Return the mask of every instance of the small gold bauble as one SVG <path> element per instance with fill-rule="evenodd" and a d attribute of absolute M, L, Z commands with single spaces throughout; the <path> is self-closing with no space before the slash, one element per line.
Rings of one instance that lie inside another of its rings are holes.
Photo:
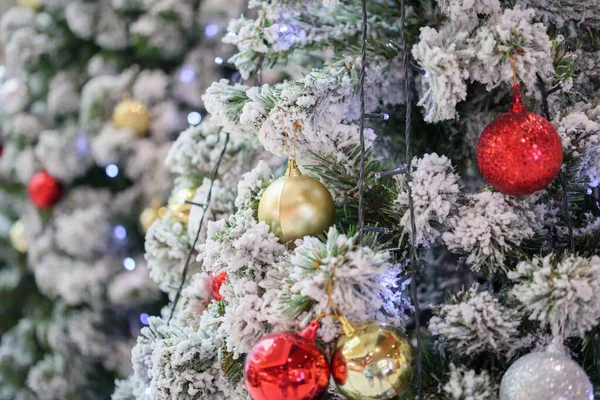
<path fill-rule="evenodd" d="M 171 213 L 174 218 L 179 220 L 182 222 L 187 222 L 188 220 L 192 205 L 188 203 L 185 203 L 185 201 L 191 201 L 194 199 L 196 192 L 196 188 L 185 188 L 180 190 L 171 197 L 168 204 L 168 209 Z"/>
<path fill-rule="evenodd" d="M 370 322 L 361 326 L 356 327 L 353 336 L 344 335 L 338 338 L 332 358 L 332 374 L 340 392 L 350 400 L 372 400 L 391 399 L 406 393 L 410 386 L 413 373 L 413 353 L 409 339 L 402 333 L 395 328 L 374 322 Z"/>
<path fill-rule="evenodd" d="M 290 160 L 285 175 L 269 185 L 260 199 L 258 210 L 258 219 L 265 222 L 270 227 L 270 231 L 278 237 L 283 244 L 307 236 L 316 236 L 327 230 L 335 222 L 335 207 L 331 194 L 323 184 L 312 178 L 301 174 L 294 160 Z"/>
<path fill-rule="evenodd" d="M 148 108 L 142 103 L 138 101 L 129 99 L 125 99 L 118 104 L 113 111 L 112 120 L 113 124 L 118 128 L 128 128 L 134 131 L 137 136 L 141 137 L 145 136 L 150 126 L 150 114 Z"/>
<path fill-rule="evenodd" d="M 24 8 L 28 8 L 36 11 L 40 9 L 41 8 L 41 4 L 40 0 L 17 0 L 17 5 Z"/>
<path fill-rule="evenodd" d="M 20 220 L 16 220 L 11 227 L 9 233 L 9 237 L 11 245 L 20 253 L 26 253 L 28 246 L 28 241 L 26 236 L 24 223 Z"/>
<path fill-rule="evenodd" d="M 159 199 L 152 200 L 151 206 L 144 209 L 140 215 L 140 224 L 144 233 L 146 233 L 152 224 L 157 220 L 165 215 L 167 211 L 167 207 L 161 207 L 161 203 Z"/>

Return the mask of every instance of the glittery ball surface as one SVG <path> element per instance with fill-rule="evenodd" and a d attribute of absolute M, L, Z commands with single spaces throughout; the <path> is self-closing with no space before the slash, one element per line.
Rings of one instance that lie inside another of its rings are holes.
<path fill-rule="evenodd" d="M 574 361 L 567 356 L 559 353 L 543 352 L 536 352 L 527 355 L 517 360 L 506 372 L 502 379 L 500 390 L 500 400 L 594 400 L 593 387 L 584 370 Z"/>
<path fill-rule="evenodd" d="M 314 323 L 299 334 L 289 331 L 271 334 L 260 339 L 247 356 L 244 371 L 244 377 L 247 390 L 253 400 L 310 400 L 317 399 L 328 387 L 330 375 L 330 367 L 325 355 L 315 342 L 318 323 Z"/>
<path fill-rule="evenodd" d="M 559 172 L 563 157 L 561 141 L 557 132 L 550 122 L 541 116 L 527 111 L 521 100 L 520 88 L 516 84 L 513 88 L 513 103 L 508 112 L 499 116 L 486 126 L 480 137 L 477 148 L 477 159 L 479 168 L 485 180 L 495 188 L 505 194 L 517 196 L 532 194 L 543 189 L 555 179 Z"/>

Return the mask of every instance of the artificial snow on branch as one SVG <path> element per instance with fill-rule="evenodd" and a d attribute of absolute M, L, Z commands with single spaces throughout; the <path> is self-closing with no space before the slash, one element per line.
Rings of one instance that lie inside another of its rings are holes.
<path fill-rule="evenodd" d="M 519 247 L 524 240 L 532 238 L 535 233 L 535 229 L 541 229 L 542 221 L 542 216 L 537 214 L 534 207 L 535 197 L 531 196 L 523 199 L 505 195 L 495 192 L 483 191 L 479 193 L 466 196 L 465 204 L 460 206 L 457 214 L 450 216 L 447 222 L 447 230 L 442 234 L 442 238 L 448 249 L 465 257 L 465 261 L 476 271 L 485 271 L 491 274 L 499 272 L 506 272 L 509 268 L 506 264 L 506 255 L 511 249 Z"/>
<path fill-rule="evenodd" d="M 427 71 L 423 79 L 424 92 L 418 104 L 425 108 L 425 122 L 435 122 L 456 118 L 456 104 L 466 98 L 467 81 L 484 83 L 488 91 L 504 83 L 511 83 L 514 75 L 507 57 L 514 58 L 518 79 L 528 88 L 534 91 L 538 74 L 545 78 L 553 73 L 552 43 L 543 24 L 534 22 L 534 9 L 521 10 L 518 6 L 480 21 L 476 14 L 469 14 L 469 18 L 459 18 L 459 21 L 448 21 L 438 30 L 428 27 L 421 28 L 420 41 L 412 48 L 413 55 L 420 65 Z"/>
<path fill-rule="evenodd" d="M 267 151 L 279 156 L 286 155 L 286 134 L 291 142 L 295 126 L 299 126 L 297 141 L 299 160 L 310 159 L 310 153 L 339 153 L 339 149 L 358 142 L 358 126 L 353 123 L 359 119 L 359 105 L 357 96 L 358 70 L 358 59 L 347 59 L 335 63 L 331 66 L 313 70 L 300 80 L 281 83 L 274 86 L 267 85 L 251 88 L 237 84 L 231 86 L 227 80 L 214 83 L 207 91 L 203 97 L 207 109 L 212 115 L 212 123 L 222 127 L 228 133 L 246 135 L 256 132 L 261 143 Z M 376 58 L 369 63 L 366 85 L 370 88 L 366 101 L 366 111 L 371 112 L 384 105 L 391 104 L 402 104 L 403 98 L 401 88 L 402 77 L 399 58 L 390 59 Z M 376 139 L 372 131 L 367 131 L 367 139 L 369 143 Z"/>
<path fill-rule="evenodd" d="M 447 157 L 433 154 L 426 154 L 421 158 L 414 157 L 412 164 L 412 181 L 407 183 L 405 174 L 395 175 L 398 196 L 395 202 L 396 211 L 400 217 L 399 222 L 404 232 L 410 232 L 410 213 L 408 209 L 408 198 L 407 185 L 411 185 L 415 212 L 415 222 L 417 230 L 416 241 L 418 245 L 427 247 L 431 246 L 440 235 L 445 221 L 455 209 L 460 190 L 458 183 L 459 177 L 454 171 L 450 161 Z"/>
<path fill-rule="evenodd" d="M 563 338 L 573 335 L 583 336 L 588 331 L 596 326 L 600 319 L 600 257 L 594 256 L 587 258 L 574 255 L 550 254 L 544 257 L 535 257 L 530 261 L 523 261 L 518 264 L 515 270 L 508 273 L 508 277 L 516 283 L 511 290 L 511 294 L 520 301 L 521 305 L 529 314 L 529 319 L 539 321 L 542 325 L 550 326 L 554 335 L 559 335 Z"/>
<path fill-rule="evenodd" d="M 480 291 L 479 285 L 474 284 L 471 288 L 452 295 L 451 301 L 434 309 L 434 314 L 429 323 L 429 330 L 435 335 L 439 337 L 439 342 L 443 350 L 457 357 L 477 355 L 487 351 L 503 357 L 512 346 L 517 335 L 521 317 L 516 311 L 504 306 L 490 293 L 486 291 Z"/>

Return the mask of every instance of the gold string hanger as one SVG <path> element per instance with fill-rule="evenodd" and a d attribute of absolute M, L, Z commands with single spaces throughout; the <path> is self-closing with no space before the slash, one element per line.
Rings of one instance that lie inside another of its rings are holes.
<path fill-rule="evenodd" d="M 325 317 L 330 317 L 338 319 L 342 325 L 342 329 L 345 335 L 349 337 L 353 336 L 355 333 L 355 328 L 339 310 L 333 301 L 332 296 L 333 275 L 330 275 L 327 286 L 327 302 L 324 308 L 314 321 L 315 322 L 320 322 L 321 319 Z M 330 307 L 333 313 L 327 313 L 326 311 Z"/>
<path fill-rule="evenodd" d="M 513 84 L 516 85 L 518 84 L 517 71 L 516 63 L 516 59 L 509 53 L 511 52 L 506 52 L 506 55 L 510 63 L 513 74 Z"/>

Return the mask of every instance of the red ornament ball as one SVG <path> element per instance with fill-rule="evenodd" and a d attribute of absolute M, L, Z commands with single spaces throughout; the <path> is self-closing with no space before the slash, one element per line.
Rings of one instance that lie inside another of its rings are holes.
<path fill-rule="evenodd" d="M 216 276 L 212 277 L 211 287 L 211 291 L 214 299 L 217 301 L 219 301 L 223 299 L 223 297 L 220 293 L 220 289 L 223 284 L 227 282 L 227 274 L 226 272 L 222 272 Z"/>
<path fill-rule="evenodd" d="M 508 195 L 519 196 L 531 194 L 542 190 L 557 177 L 562 163 L 563 155 L 561 140 L 556 130 L 548 120 L 537 114 L 528 112 L 522 101 L 521 96 L 520 86 L 516 83 L 513 87 L 513 103 L 508 112 L 499 116 L 486 126 L 479 139 L 477 150 L 477 160 L 479 168 L 486 181 L 499 191 Z"/>
<path fill-rule="evenodd" d="M 330 375 L 330 366 L 325 355 L 315 342 L 319 322 L 313 322 L 300 333 L 288 331 L 271 334 L 260 339 L 247 356 L 244 371 L 245 384 L 250 395 L 253 400 L 312 400 L 318 398 L 328 387 Z"/>
<path fill-rule="evenodd" d="M 27 190 L 30 201 L 39 209 L 45 209 L 49 208 L 58 202 L 62 195 L 62 188 L 59 182 L 44 170 L 37 173 L 32 177 L 27 185 Z"/>

